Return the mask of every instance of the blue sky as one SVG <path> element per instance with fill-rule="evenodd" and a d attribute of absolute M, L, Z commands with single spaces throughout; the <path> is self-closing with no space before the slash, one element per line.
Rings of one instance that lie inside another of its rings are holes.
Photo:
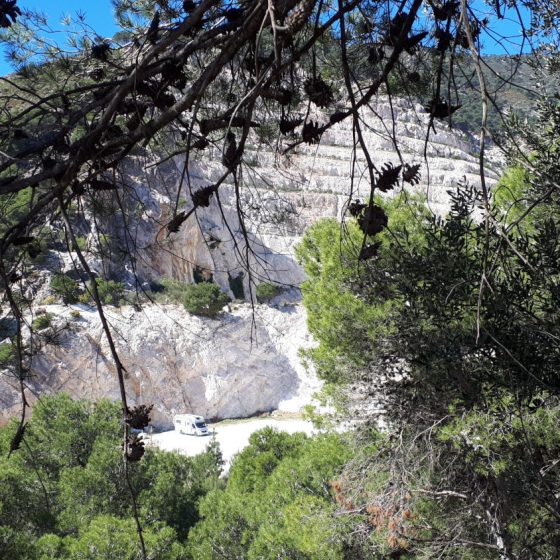
<path fill-rule="evenodd" d="M 24 8 L 38 10 L 44 12 L 47 16 L 51 27 L 60 31 L 64 31 L 64 26 L 61 22 L 63 17 L 69 15 L 74 15 L 78 12 L 84 12 L 89 25 L 101 36 L 110 37 L 119 30 L 114 23 L 113 8 L 110 0 L 19 0 L 17 4 Z M 519 34 L 518 24 L 512 21 L 515 13 L 512 9 L 503 21 L 494 22 L 493 26 L 497 23 L 496 30 L 501 34 L 514 36 Z M 502 54 L 505 49 L 488 37 L 484 41 L 484 53 L 489 54 Z M 7 62 L 0 46 L 0 76 L 14 71 Z M 519 50 L 515 43 L 520 40 L 512 38 L 512 43 L 505 43 L 504 48 L 512 54 Z M 475 5 L 484 10 L 489 10 L 483 3 L 477 1 Z M 529 21 L 529 12 L 523 11 L 523 17 Z M 61 41 L 64 41 L 64 36 L 61 32 Z"/>
<path fill-rule="evenodd" d="M 62 17 L 69 14 L 74 16 L 78 11 L 86 13 L 86 18 L 92 27 L 99 30 L 100 34 L 109 36 L 117 30 L 114 24 L 113 11 L 111 0 L 18 0 L 18 5 L 25 8 L 43 12 L 47 15 L 52 25 L 60 28 L 64 27 L 60 24 Z"/>
<path fill-rule="evenodd" d="M 18 5 L 22 8 L 30 9 L 43 12 L 47 16 L 50 26 L 56 30 L 63 31 L 65 27 L 61 22 L 64 17 L 69 15 L 74 16 L 79 12 L 84 13 L 88 24 L 100 35 L 106 37 L 110 37 L 118 31 L 114 21 L 114 11 L 110 0 L 18 0 Z M 13 71 L 12 67 L 7 62 L 3 53 L 0 53 L 0 76 Z"/>

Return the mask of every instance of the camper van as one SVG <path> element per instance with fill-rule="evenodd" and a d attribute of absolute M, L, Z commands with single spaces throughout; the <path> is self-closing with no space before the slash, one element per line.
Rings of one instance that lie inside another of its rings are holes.
<path fill-rule="evenodd" d="M 199 436 L 208 434 L 208 428 L 203 417 L 201 416 L 189 414 L 180 414 L 174 416 L 174 429 L 180 433 L 191 435 L 195 435 Z"/>

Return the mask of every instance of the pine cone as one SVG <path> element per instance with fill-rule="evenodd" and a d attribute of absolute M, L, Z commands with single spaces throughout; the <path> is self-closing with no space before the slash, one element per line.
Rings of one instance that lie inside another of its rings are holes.
<path fill-rule="evenodd" d="M 302 124 L 303 120 L 302 118 L 298 118 L 290 119 L 283 116 L 280 121 L 279 128 L 281 133 L 285 135 L 293 132 L 296 128 Z"/>
<path fill-rule="evenodd" d="M 209 146 L 210 143 L 206 138 L 202 137 L 196 140 L 191 144 L 191 148 L 194 149 L 198 150 L 202 150 Z"/>
<path fill-rule="evenodd" d="M 387 226 L 388 220 L 384 210 L 380 207 L 376 205 L 372 205 L 367 207 L 362 216 L 358 221 L 360 228 L 365 235 L 375 235 L 379 233 Z"/>
<path fill-rule="evenodd" d="M 210 204 L 210 200 L 215 190 L 215 186 L 208 186 L 200 189 L 196 191 L 192 194 L 192 198 L 193 204 L 195 208 L 202 207 L 208 207 Z"/>
<path fill-rule="evenodd" d="M 381 192 L 387 192 L 392 189 L 397 185 L 402 165 L 396 166 L 398 167 L 393 167 L 392 163 L 387 163 L 381 171 L 375 185 Z"/>
<path fill-rule="evenodd" d="M 324 108 L 331 104 L 333 100 L 333 94 L 331 88 L 320 78 L 310 78 L 304 81 L 304 89 L 310 100 L 318 106 Z"/>
<path fill-rule="evenodd" d="M 438 51 L 443 52 L 449 48 L 454 39 L 452 34 L 440 28 L 436 28 L 434 34 L 434 38 L 438 40 L 436 48 Z"/>
<path fill-rule="evenodd" d="M 446 118 L 450 116 L 455 112 L 463 106 L 460 104 L 455 106 L 453 105 L 449 105 L 446 100 L 438 99 L 432 99 L 428 105 L 424 108 L 435 118 L 442 119 Z"/>
<path fill-rule="evenodd" d="M 25 245 L 31 243 L 35 240 L 35 237 L 31 236 L 21 236 L 23 237 L 18 237 L 12 240 L 12 245 L 16 246 L 20 246 Z"/>
<path fill-rule="evenodd" d="M 99 81 L 102 80 L 105 74 L 104 70 L 100 68 L 98 68 L 93 70 L 88 74 L 91 79 L 95 81 Z"/>
<path fill-rule="evenodd" d="M 20 424 L 17 429 L 17 430 L 10 443 L 10 447 L 9 456 L 13 452 L 19 449 L 23 440 L 27 424 Z"/>
<path fill-rule="evenodd" d="M 230 131 L 227 133 L 226 140 L 227 145 L 226 146 L 222 160 L 223 165 L 229 169 L 232 169 L 235 165 L 237 157 L 237 147 L 235 134 Z"/>
<path fill-rule="evenodd" d="M 179 232 L 180 227 L 187 218 L 186 212 L 178 212 L 174 217 L 166 226 L 169 234 Z"/>
<path fill-rule="evenodd" d="M 148 406 L 143 404 L 132 408 L 127 409 L 126 419 L 125 420 L 128 425 L 132 428 L 137 429 L 143 429 L 148 426 L 151 420 L 150 415 L 151 410 L 153 409 L 153 405 Z"/>
<path fill-rule="evenodd" d="M 282 106 L 286 106 L 290 104 L 293 98 L 293 91 L 286 88 L 281 87 L 279 88 L 273 88 L 265 89 L 261 92 L 261 96 L 265 99 L 271 99 L 276 101 Z"/>
<path fill-rule="evenodd" d="M 309 18 L 315 5 L 315 0 L 304 0 L 296 6 L 290 15 L 286 18 L 286 22 L 285 24 L 288 29 L 288 33 L 292 36 L 296 35 L 299 30 L 305 25 Z"/>
<path fill-rule="evenodd" d="M 175 97 L 170 93 L 162 91 L 157 96 L 153 98 L 153 102 L 156 107 L 161 110 L 164 110 L 174 105 L 175 101 Z"/>
<path fill-rule="evenodd" d="M 383 60 L 385 56 L 384 48 L 380 46 L 372 46 L 369 50 L 368 58 L 368 62 L 373 65 L 377 64 Z"/>
<path fill-rule="evenodd" d="M 346 112 L 340 111 L 336 111 L 335 113 L 331 114 L 330 119 L 329 119 L 331 124 L 335 124 L 340 122 L 346 118 L 347 114 Z"/>
<path fill-rule="evenodd" d="M 443 3 L 435 3 L 431 4 L 432 9 L 433 13 L 435 19 L 439 21 L 445 21 L 457 14 L 459 3 L 455 0 L 449 0 Z"/>
<path fill-rule="evenodd" d="M 321 135 L 320 128 L 318 124 L 311 121 L 304 124 L 302 132 L 302 137 L 305 142 L 311 145 L 319 142 Z"/>
<path fill-rule="evenodd" d="M 359 216 L 366 207 L 367 205 L 363 203 L 356 199 L 353 202 L 349 204 L 348 209 L 350 213 L 353 217 L 355 217 Z"/>
<path fill-rule="evenodd" d="M 164 65 L 161 72 L 162 78 L 166 81 L 171 82 L 180 78 L 184 76 L 184 72 L 181 66 L 174 63 L 174 62 L 167 60 Z"/>
<path fill-rule="evenodd" d="M 407 74 L 407 78 L 410 83 L 416 83 L 420 82 L 421 78 L 421 77 L 420 73 L 416 71 L 413 71 Z"/>
<path fill-rule="evenodd" d="M 412 185 L 419 184 L 421 177 L 419 171 L 421 165 L 417 164 L 413 165 L 405 164 L 403 171 L 403 180 L 408 183 Z"/>
<path fill-rule="evenodd" d="M 93 179 L 89 183 L 90 188 L 96 191 L 101 191 L 116 190 L 117 188 L 116 184 L 112 183 L 106 181 Z"/>
<path fill-rule="evenodd" d="M 370 259 L 377 256 L 382 243 L 378 241 L 372 244 L 365 245 L 361 250 L 358 259 L 362 261 Z"/>
<path fill-rule="evenodd" d="M 209 146 L 210 142 L 205 138 L 200 138 L 191 144 L 191 148 L 199 150 L 202 150 Z"/>
<path fill-rule="evenodd" d="M 106 62 L 108 59 L 108 55 L 111 49 L 110 45 L 105 42 L 91 46 L 91 54 L 93 58 Z"/>
<path fill-rule="evenodd" d="M 127 439 L 126 450 L 126 459 L 130 462 L 136 462 L 140 461 L 143 456 L 145 452 L 145 445 L 140 436 L 134 434 Z"/>
<path fill-rule="evenodd" d="M 147 32 L 146 36 L 148 40 L 151 44 L 155 44 L 157 42 L 159 34 L 160 15 L 159 11 L 156 11 L 151 22 Z"/>
<path fill-rule="evenodd" d="M 0 27 L 7 28 L 11 27 L 15 22 L 18 15 L 21 15 L 21 11 L 16 5 L 16 0 L 2 0 L 0 3 Z"/>

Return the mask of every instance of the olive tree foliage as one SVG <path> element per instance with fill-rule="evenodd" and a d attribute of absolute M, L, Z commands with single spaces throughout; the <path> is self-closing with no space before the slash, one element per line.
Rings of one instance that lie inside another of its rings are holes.
<path fill-rule="evenodd" d="M 128 462 L 141 459 L 144 449 L 129 429 L 144 426 L 150 410 L 129 409 L 125 387 L 125 369 L 119 358 L 96 281 L 78 235 L 80 216 L 87 211 L 96 216 L 104 209 L 118 215 L 130 233 L 136 217 L 129 202 L 136 194 L 127 182 L 126 161 L 150 151 L 162 166 L 171 157 L 181 157 L 184 162 L 176 202 L 168 221 L 160 225 L 163 237 L 178 231 L 186 221 L 195 219 L 213 199 L 220 205 L 220 186 L 233 183 L 242 244 L 234 249 L 250 275 L 251 248 L 242 193 L 247 187 L 245 149 L 252 130 L 265 120 L 275 124 L 282 137 L 276 144 L 277 151 L 288 154 L 304 143 L 317 145 L 326 131 L 347 118 L 352 124 L 355 142 L 354 165 L 360 165 L 370 185 L 370 199 L 347 207 L 356 218 L 362 239 L 360 258 L 367 261 L 379 251 L 375 236 L 386 228 L 388 218 L 373 196 L 405 182 L 418 183 L 418 168 L 408 161 L 376 162 L 364 141 L 362 111 L 378 93 L 390 93 L 396 77 L 404 94 L 413 93 L 420 69 L 429 68 L 426 108 L 430 115 L 427 137 L 437 121 L 450 121 L 457 108 L 453 63 L 459 56 L 472 56 L 477 70 L 473 85 L 479 89 L 484 107 L 481 138 L 481 169 L 485 207 L 489 204 L 484 182 L 485 111 L 492 99 L 485 85 L 479 53 L 481 42 L 493 34 L 493 22 L 516 12 L 507 0 L 478 5 L 467 0 L 439 2 L 417 0 L 380 2 L 365 0 L 249 0 L 235 4 L 216 0 L 189 1 L 115 0 L 115 11 L 122 32 L 111 39 L 100 38 L 81 16 L 72 23 L 65 46 L 49 36 L 48 22 L 15 1 L 0 1 L 0 25 L 19 72 L 2 78 L 0 129 L 0 209 L 5 217 L 0 240 L 0 277 L 4 299 L 15 324 L 11 373 L 21 389 L 22 409 L 20 423 L 10 449 L 16 451 L 24 439 L 27 407 L 26 390 L 36 335 L 30 330 L 25 310 L 30 304 L 24 284 L 53 221 L 62 225 L 65 243 L 76 253 L 76 265 L 96 303 L 120 383 L 123 419 L 123 458 Z M 523 42 L 531 49 L 538 33 L 555 33 L 555 2 L 519 2 L 531 12 L 533 28 L 522 27 Z M 195 187 L 190 164 L 211 148 L 221 151 L 222 174 L 211 184 Z M 126 235 L 123 257 L 135 271 L 134 234 Z M 186 209 L 180 209 L 180 199 L 187 200 Z M 553 38 L 546 47 L 554 49 Z"/>
<path fill-rule="evenodd" d="M 380 202 L 389 216 L 386 230 L 377 236 L 378 254 L 364 263 L 358 260 L 363 243 L 358 224 L 350 219 L 345 233 L 333 222 L 321 222 L 310 228 L 298 252 L 309 278 L 302 288 L 311 330 L 321 344 L 310 353 L 323 377 L 338 383 L 357 382 L 363 385 L 392 436 L 382 447 L 368 452 L 369 438 L 363 438 L 364 451 L 349 461 L 337 487 L 346 509 L 355 513 L 356 529 L 377 553 L 414 558 L 509 559 L 555 559 L 559 543 L 560 441 L 557 428 L 560 417 L 560 374 L 558 284 L 560 246 L 558 200 L 559 99 L 542 102 L 536 122 L 523 134 L 526 166 L 521 168 L 521 155 L 513 145 L 508 153 L 517 166 L 507 171 L 492 193 L 487 214 L 479 212 L 484 208 L 484 193 L 464 186 L 452 193 L 451 211 L 445 220 L 431 215 L 426 206 L 404 194 L 388 204 Z"/>

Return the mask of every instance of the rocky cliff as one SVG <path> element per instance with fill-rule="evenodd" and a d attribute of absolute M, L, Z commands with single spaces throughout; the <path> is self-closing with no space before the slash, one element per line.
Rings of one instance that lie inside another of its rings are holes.
<path fill-rule="evenodd" d="M 113 328 L 121 360 L 126 369 L 127 394 L 131 403 L 154 403 L 153 416 L 156 426 L 169 426 L 173 413 L 195 412 L 210 418 L 246 417 L 256 413 L 278 409 L 298 411 L 319 387 L 319 381 L 304 368 L 299 359 L 299 349 L 313 343 L 306 331 L 305 315 L 300 304 L 286 303 L 277 307 L 258 305 L 253 312 L 247 305 L 233 305 L 218 319 L 201 318 L 190 315 L 179 305 L 147 305 L 140 312 L 129 306 L 119 308 L 107 307 L 108 318 Z M 44 309 L 57 317 L 50 331 L 56 334 L 56 344 L 48 344 L 34 360 L 32 378 L 29 384 L 32 395 L 62 391 L 81 398 L 95 399 L 106 397 L 118 400 L 119 393 L 114 366 L 95 308 L 83 305 L 71 306 L 49 305 Z M 16 387 L 5 375 L 0 400 L 5 417 L 18 411 L 19 395 Z"/>
<path fill-rule="evenodd" d="M 192 283 L 197 275 L 213 279 L 233 298 L 232 279 L 243 285 L 245 301 L 249 301 L 257 283 L 270 280 L 292 289 L 270 306 L 237 302 L 217 319 L 203 319 L 190 315 L 180 306 L 147 304 L 137 311 L 132 306 L 108 309 L 126 372 L 130 401 L 155 403 L 155 420 L 162 425 L 168 424 L 174 412 L 195 412 L 211 418 L 239 417 L 277 408 L 298 409 L 319 385 L 312 372 L 307 372 L 299 360 L 298 349 L 312 343 L 305 327 L 305 315 L 294 289 L 304 278 L 292 251 L 308 225 L 323 217 L 340 217 L 349 199 L 368 197 L 369 189 L 363 158 L 356 149 L 350 122 L 343 122 L 327 132 L 317 146 L 300 145 L 284 157 L 259 142 L 255 134 L 245 156 L 241 196 L 250 248 L 241 234 L 234 185 L 222 185 L 219 198 L 185 222 L 177 233 L 168 234 L 165 226 L 179 197 L 183 160 L 176 156 L 157 169 L 154 156 L 132 156 L 125 169 L 128 203 L 134 211 L 135 224 L 125 223 L 117 216 L 103 229 L 123 244 L 132 238 L 138 250 L 134 261 L 90 259 L 95 270 L 119 276 L 131 284 L 136 277 L 145 284 L 165 277 Z M 427 137 L 427 116 L 421 108 L 402 101 L 392 102 L 381 99 L 361 115 L 365 138 L 375 164 L 407 162 L 421 164 L 422 181 L 412 190 L 425 193 L 434 213 L 446 214 L 449 190 L 459 182 L 479 183 L 478 159 L 472 138 L 438 123 Z M 63 390 L 81 398 L 118 397 L 118 389 L 105 338 L 94 309 L 81 305 L 78 314 L 63 306 L 48 306 L 46 310 L 56 315 L 55 327 L 60 331 L 57 344 L 46 345 L 33 361 L 29 386 L 33 394 Z M 191 190 L 214 183 L 223 170 L 219 149 L 210 147 L 189 167 L 188 185 Z M 12 380 L 5 371 L 0 379 L 0 405 L 6 417 L 15 411 L 19 398 Z M 60 251 L 50 255 L 62 270 L 72 267 L 72 254 Z M 490 187 L 498 179 L 499 163 L 489 162 L 486 179 Z M 99 238 L 100 224 L 89 223 L 89 240 Z M 47 265 L 41 273 L 46 281 L 53 268 Z M 179 208 L 189 210 L 189 197 L 185 196 Z M 262 141 L 266 126 L 259 133 Z"/>
<path fill-rule="evenodd" d="M 321 218 L 330 217 L 340 218 L 347 203 L 353 198 L 368 198 L 370 191 L 364 156 L 356 146 L 351 123 L 348 119 L 324 133 L 319 145 L 300 145 L 284 156 L 253 139 L 244 157 L 243 186 L 240 194 L 251 241 L 251 254 L 246 255 L 237 215 L 235 188 L 227 184 L 220 188 L 220 201 L 213 200 L 208 208 L 199 210 L 196 220 L 188 220 L 179 232 L 167 237 L 162 234 L 162 226 L 168 219 L 174 202 L 183 164 L 182 158 L 170 163 L 166 173 L 166 193 L 159 189 L 154 200 L 154 189 L 145 189 L 142 195 L 149 208 L 141 243 L 147 249 L 142 272 L 145 276 L 167 276 L 193 282 L 195 270 L 207 271 L 228 292 L 231 277 L 243 272 L 245 267 L 241 260 L 248 259 L 257 283 L 265 279 L 296 286 L 303 280 L 302 272 L 293 258 L 293 250 L 308 225 Z M 459 182 L 480 185 L 479 162 L 474 138 L 456 130 L 451 130 L 446 123 L 435 122 L 435 130 L 428 131 L 428 116 L 422 107 L 394 99 L 392 104 L 382 98 L 362 113 L 364 138 L 374 163 L 379 167 L 388 162 L 420 164 L 421 183 L 406 190 L 424 194 L 433 213 L 444 216 L 448 209 L 448 190 L 455 188 Z M 191 189 L 213 184 L 223 172 L 220 152 L 216 147 L 207 149 L 189 169 Z M 486 180 L 490 188 L 498 178 L 500 162 L 492 159 L 487 161 Z M 249 279 L 245 273 L 245 295 L 249 294 Z M 272 134 L 272 145 L 276 148 L 276 135 Z M 315 117 L 320 121 L 325 117 L 319 113 Z M 288 139 L 280 148 L 290 144 Z"/>

